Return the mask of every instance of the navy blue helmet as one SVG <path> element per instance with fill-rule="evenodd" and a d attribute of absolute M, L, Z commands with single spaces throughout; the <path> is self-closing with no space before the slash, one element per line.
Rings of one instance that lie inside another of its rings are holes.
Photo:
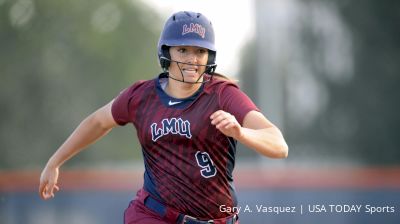
<path fill-rule="evenodd" d="M 193 46 L 205 48 L 209 51 L 206 73 L 212 74 L 217 66 L 215 62 L 216 56 L 215 40 L 214 31 L 211 23 L 205 16 L 200 13 L 186 11 L 182 11 L 173 14 L 166 22 L 158 43 L 158 54 L 160 65 L 164 70 L 168 70 L 171 60 L 169 52 L 169 47 L 174 46 Z"/>

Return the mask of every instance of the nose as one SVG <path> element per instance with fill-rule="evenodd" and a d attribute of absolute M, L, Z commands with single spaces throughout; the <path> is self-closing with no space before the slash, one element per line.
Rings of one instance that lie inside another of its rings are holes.
<path fill-rule="evenodd" d="M 197 55 L 193 52 L 191 52 L 187 54 L 187 56 L 186 63 L 193 64 L 197 64 L 198 60 L 198 59 Z"/>

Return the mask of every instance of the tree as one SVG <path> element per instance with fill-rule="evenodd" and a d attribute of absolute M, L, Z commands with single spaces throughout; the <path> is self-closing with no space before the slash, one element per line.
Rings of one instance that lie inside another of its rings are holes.
<path fill-rule="evenodd" d="M 153 77 L 160 71 L 157 64 L 157 52 L 156 47 L 161 23 L 157 15 L 137 2 L 127 1 L 81 1 L 77 0 L 56 2 L 48 0 L 38 1 L 26 0 L 2 1 L 0 5 L 0 67 L 1 81 L 0 96 L 1 118 L 0 137 L 1 147 L 0 168 L 25 168 L 43 166 L 49 157 L 68 136 L 84 117 L 108 102 L 122 90 L 137 80 Z M 117 131 L 93 146 L 96 152 L 85 152 L 72 162 L 78 163 L 126 160 L 140 154 L 140 149 L 131 130 Z"/>
<path fill-rule="evenodd" d="M 291 33 L 290 41 L 283 50 L 290 49 L 285 54 L 283 65 L 276 70 L 286 78 L 285 89 L 286 102 L 285 115 L 285 134 L 291 151 L 288 161 L 325 161 L 368 164 L 398 164 L 400 160 L 400 140 L 397 136 L 397 127 L 400 123 L 399 85 L 400 81 L 400 65 L 397 61 L 400 55 L 400 12 L 400 3 L 393 1 L 378 2 L 370 0 L 361 2 L 347 1 L 304 0 L 295 4 L 290 4 L 292 12 L 297 12 L 297 17 L 288 25 L 275 30 L 269 30 L 269 32 Z M 303 95 L 294 97 L 292 88 L 300 85 L 299 81 L 306 82 L 306 79 L 311 79 L 311 85 L 304 86 L 317 88 L 317 97 L 322 100 L 318 104 L 319 110 L 306 125 L 299 125 L 299 121 L 305 117 L 306 113 L 298 112 L 299 116 L 291 116 L 298 108 L 291 106 L 289 102 L 298 101 L 296 105 L 315 100 L 312 96 L 310 88 L 303 88 Z M 259 92 L 254 88 L 257 79 L 249 79 L 249 74 L 257 73 L 253 69 L 259 67 L 257 58 L 265 58 L 259 50 L 260 46 L 255 47 L 256 41 L 251 41 L 243 58 L 244 63 L 241 70 L 243 87 L 251 93 Z M 264 67 L 273 66 L 270 61 L 265 60 Z M 291 14 L 279 14 L 288 16 L 287 20 L 293 19 Z M 259 26 L 264 26 L 263 20 L 258 22 Z M 268 24 L 279 24 L 278 20 Z M 253 98 L 261 99 L 262 95 Z M 257 36 L 260 41 L 264 38 Z M 273 46 L 277 43 L 268 43 Z M 342 30 L 344 34 L 338 35 Z M 332 44 L 335 40 L 337 44 Z"/>

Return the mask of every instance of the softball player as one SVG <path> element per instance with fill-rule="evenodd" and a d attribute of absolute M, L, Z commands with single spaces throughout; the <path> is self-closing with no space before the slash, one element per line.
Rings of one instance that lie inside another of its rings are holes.
<path fill-rule="evenodd" d="M 159 61 L 164 72 L 154 79 L 135 83 L 121 92 L 115 99 L 86 118 L 49 160 L 41 175 L 39 193 L 43 199 L 50 199 L 58 189 L 57 183 L 59 168 L 64 162 L 87 146 L 103 136 L 116 126 L 131 123 L 135 126 L 142 149 L 145 168 L 143 189 L 139 190 L 136 197 L 125 211 L 124 223 L 239 223 L 238 218 L 233 209 L 221 211 L 221 206 L 233 208 L 237 203 L 232 174 L 235 164 L 236 142 L 240 142 L 265 156 L 276 158 L 286 158 L 288 153 L 288 147 L 279 129 L 267 120 L 251 100 L 234 83 L 213 75 L 216 68 L 216 49 L 214 45 L 214 31 L 211 23 L 203 14 L 191 12 L 179 12 L 172 15 L 167 21 L 161 34 L 158 46 Z"/>

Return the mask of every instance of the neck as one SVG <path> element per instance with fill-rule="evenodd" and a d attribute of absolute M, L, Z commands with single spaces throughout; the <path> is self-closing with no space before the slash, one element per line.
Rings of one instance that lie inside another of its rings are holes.
<path fill-rule="evenodd" d="M 191 96 L 201 87 L 201 83 L 191 84 L 193 83 L 185 83 L 181 82 L 171 79 L 169 79 L 166 87 L 165 90 L 167 93 L 169 95 L 175 98 L 186 98 Z"/>

